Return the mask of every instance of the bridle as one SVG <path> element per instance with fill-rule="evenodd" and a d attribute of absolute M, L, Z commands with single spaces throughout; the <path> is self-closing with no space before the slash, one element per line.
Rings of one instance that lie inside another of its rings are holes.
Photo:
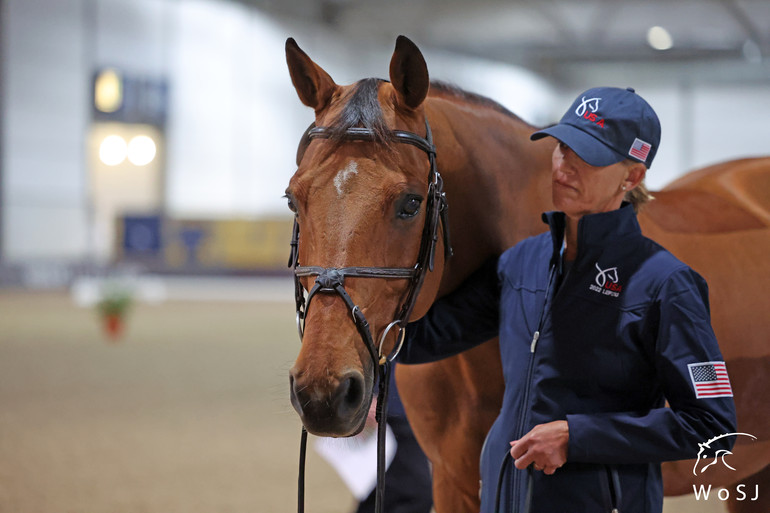
<path fill-rule="evenodd" d="M 378 397 L 375 417 L 378 424 L 377 441 L 377 479 L 375 501 L 375 512 L 380 513 L 383 507 L 385 460 L 385 421 L 387 413 L 387 395 L 390 376 L 390 364 L 397 356 L 404 342 L 406 324 L 413 310 L 427 271 L 433 271 L 439 224 L 443 230 L 445 260 L 452 256 L 452 251 L 449 238 L 448 207 L 442 179 L 436 168 L 436 152 L 429 123 L 425 118 L 426 138 L 408 131 L 394 130 L 387 132 L 388 139 L 417 147 L 427 154 L 430 165 L 426 203 L 426 214 L 417 261 L 414 267 L 357 267 L 327 268 L 316 266 L 302 266 L 299 262 L 299 226 L 296 214 L 294 220 L 289 267 L 293 269 L 295 290 L 296 318 L 300 340 L 304 337 L 305 319 L 312 299 L 319 293 L 338 294 L 347 305 L 356 328 L 370 355 L 378 384 Z M 344 287 L 345 277 L 409 280 L 409 287 L 406 297 L 395 318 L 384 330 L 376 347 L 367 321 L 361 309 L 357 306 Z M 301 438 L 298 492 L 298 513 L 304 513 L 304 474 L 307 432 L 303 425 Z M 377 142 L 377 134 L 370 128 L 352 127 L 344 131 L 343 141 Z M 300 151 L 313 139 L 327 139 L 333 136 L 330 128 L 311 125 L 300 142 Z M 388 334 L 394 327 L 398 327 L 396 347 L 389 355 L 383 354 L 383 346 Z M 306 296 L 300 278 L 316 276 L 316 281 Z M 301 159 L 302 150 L 298 155 L 298 164 Z"/>

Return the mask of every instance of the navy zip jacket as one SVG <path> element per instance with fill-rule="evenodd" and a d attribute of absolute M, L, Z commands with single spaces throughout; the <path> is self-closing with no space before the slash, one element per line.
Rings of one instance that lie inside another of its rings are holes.
<path fill-rule="evenodd" d="M 700 444 L 719 434 L 735 432 L 735 409 L 728 381 L 704 386 L 701 374 L 713 372 L 723 361 L 710 322 L 706 281 L 661 246 L 642 235 L 633 208 L 627 204 L 612 212 L 583 216 L 578 227 L 578 255 L 568 271 L 564 269 L 561 254 L 565 222 L 564 213 L 552 212 L 543 216 L 551 231 L 525 240 L 479 270 L 456 291 L 438 301 L 423 319 L 409 325 L 406 343 L 399 360 L 403 363 L 421 363 L 450 356 L 498 335 L 506 388 L 500 413 L 487 436 L 481 457 L 482 513 L 493 513 L 500 481 L 500 511 L 522 513 L 660 512 L 662 508 L 661 461 L 695 458 Z M 517 470 L 513 465 L 509 442 L 520 438 L 535 426 L 559 419 L 569 422 L 568 462 L 549 476 L 533 469 Z M 734 437 L 724 437 L 725 445 L 711 449 L 729 448 Z"/>

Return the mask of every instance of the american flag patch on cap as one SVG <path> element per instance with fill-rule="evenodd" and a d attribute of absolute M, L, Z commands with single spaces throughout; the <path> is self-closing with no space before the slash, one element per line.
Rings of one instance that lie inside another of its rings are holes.
<path fill-rule="evenodd" d="M 691 379 L 695 392 L 697 398 L 732 397 L 733 395 L 725 364 L 722 360 L 713 362 L 708 362 L 688 364 Z"/>
<path fill-rule="evenodd" d="M 636 138 L 629 151 L 629 155 L 642 161 L 646 161 L 646 160 L 651 149 L 651 145 L 648 143 L 637 138 Z"/>

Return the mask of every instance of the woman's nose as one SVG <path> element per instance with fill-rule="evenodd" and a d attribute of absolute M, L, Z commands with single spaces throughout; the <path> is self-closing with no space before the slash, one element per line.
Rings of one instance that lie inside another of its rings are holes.
<path fill-rule="evenodd" d="M 557 171 L 563 174 L 574 174 L 574 168 L 569 159 L 564 155 L 560 157 L 555 164 L 554 171 Z"/>

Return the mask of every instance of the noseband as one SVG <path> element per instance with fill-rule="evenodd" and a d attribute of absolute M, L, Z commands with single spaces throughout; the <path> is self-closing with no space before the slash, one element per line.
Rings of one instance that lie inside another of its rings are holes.
<path fill-rule="evenodd" d="M 385 420 L 387 413 L 387 394 L 390 375 L 390 364 L 398 354 L 404 341 L 406 324 L 413 310 L 427 271 L 433 271 L 439 224 L 443 230 L 445 260 L 453 254 L 449 238 L 448 207 L 442 179 L 436 168 L 436 152 L 429 123 L 426 118 L 426 138 L 410 132 L 395 129 L 387 134 L 391 140 L 417 147 L 427 154 L 430 165 L 426 203 L 426 215 L 416 264 L 412 267 L 357 267 L 327 268 L 316 266 L 303 266 L 299 264 L 299 226 L 296 215 L 294 222 L 289 267 L 293 269 L 295 290 L 296 317 L 300 341 L 303 337 L 307 312 L 314 295 L 320 293 L 337 294 L 344 300 L 360 336 L 370 355 L 379 389 L 376 411 L 376 419 L 378 423 L 377 478 L 375 512 L 381 512 L 383 507 L 385 447 Z M 395 318 L 384 330 L 376 348 L 369 325 L 361 309 L 357 306 L 344 287 L 345 277 L 409 280 L 409 287 L 406 297 Z M 300 454 L 299 501 L 298 512 L 304 512 L 304 467 L 307 433 L 303 425 Z M 345 130 L 343 140 L 373 142 L 377 140 L 375 132 L 367 128 L 353 127 Z M 310 126 L 300 145 L 301 149 L 314 139 L 330 138 L 332 131 L 327 127 Z M 383 354 L 383 346 L 389 332 L 397 326 L 398 331 L 396 348 L 389 355 Z M 305 298 L 305 291 L 300 278 L 317 276 L 313 286 Z"/>

